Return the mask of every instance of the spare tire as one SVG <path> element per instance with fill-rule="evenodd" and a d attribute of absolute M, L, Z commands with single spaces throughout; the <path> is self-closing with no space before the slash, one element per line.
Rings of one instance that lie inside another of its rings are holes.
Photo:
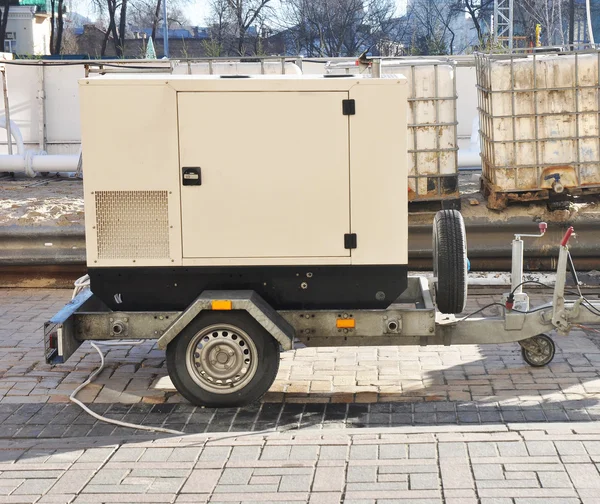
<path fill-rule="evenodd" d="M 457 314 L 462 312 L 465 307 L 467 296 L 467 245 L 465 228 L 463 218 L 457 210 L 440 210 L 435 216 L 433 224 L 433 252 L 434 288 L 436 303 L 439 311 L 446 314 Z"/>

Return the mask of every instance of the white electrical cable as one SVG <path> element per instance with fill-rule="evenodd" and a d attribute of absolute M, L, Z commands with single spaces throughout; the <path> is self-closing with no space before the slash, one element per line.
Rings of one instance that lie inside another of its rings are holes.
<path fill-rule="evenodd" d="M 181 435 L 185 434 L 184 432 L 158 427 L 152 427 L 129 423 L 107 418 L 97 414 L 76 398 L 77 394 L 92 382 L 103 370 L 105 366 L 105 356 L 95 342 L 91 342 L 91 346 L 100 354 L 101 364 L 95 371 L 91 373 L 87 380 L 76 388 L 69 397 L 69 400 L 82 408 L 88 414 L 100 421 L 123 427 L 154 432 L 158 432 L 170 434 Z M 72 299 L 84 289 L 89 287 L 89 275 L 84 275 L 75 281 Z M 98 344 L 108 346 L 133 346 L 141 344 L 144 340 L 133 342 L 98 342 Z"/>
<path fill-rule="evenodd" d="M 79 293 L 90 285 L 90 279 L 88 274 L 85 275 L 77 279 L 74 283 L 74 287 L 72 297 L 73 300 Z"/>
<path fill-rule="evenodd" d="M 76 388 L 69 397 L 70 401 L 78 405 L 88 414 L 101 421 L 123 427 L 142 430 L 179 435 L 185 434 L 184 432 L 158 427 L 152 427 L 129 423 L 104 417 L 94 412 L 83 403 L 76 398 L 77 394 L 94 380 L 102 371 L 105 365 L 105 359 L 104 355 L 98 346 L 93 342 L 91 342 L 91 346 L 99 353 L 101 360 L 100 366 L 89 376 L 87 380 Z M 125 342 L 116 342 L 98 343 L 109 346 L 130 345 L 141 344 L 143 340 L 140 341 L 135 343 Z"/>

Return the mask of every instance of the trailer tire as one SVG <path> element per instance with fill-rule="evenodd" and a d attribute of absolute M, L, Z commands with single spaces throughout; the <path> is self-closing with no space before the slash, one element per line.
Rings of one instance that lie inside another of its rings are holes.
<path fill-rule="evenodd" d="M 279 343 L 254 319 L 245 311 L 207 311 L 201 313 L 167 346 L 166 355 L 167 368 L 172 382 L 180 394 L 194 405 L 213 407 L 231 407 L 244 405 L 256 401 L 270 388 L 278 372 L 280 359 Z"/>
<path fill-rule="evenodd" d="M 467 245 L 465 228 L 462 216 L 457 210 L 441 210 L 434 216 L 433 231 L 433 271 L 435 279 L 434 288 L 436 303 L 439 311 L 445 314 L 458 314 L 464 310 L 467 297 Z"/>
<path fill-rule="evenodd" d="M 542 333 L 527 340 L 520 342 L 523 360 L 529 365 L 533 367 L 543 367 L 550 363 L 554 358 L 556 349 L 553 340 L 546 334 Z"/>

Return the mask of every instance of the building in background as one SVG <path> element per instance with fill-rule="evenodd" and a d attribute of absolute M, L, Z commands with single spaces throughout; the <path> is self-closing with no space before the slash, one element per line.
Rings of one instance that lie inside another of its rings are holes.
<path fill-rule="evenodd" d="M 50 53 L 50 15 L 47 9 L 45 0 L 21 0 L 16 4 L 9 7 L 5 39 L 3 48 L 4 52 L 14 53 L 20 56 L 35 56 L 46 55 Z"/>

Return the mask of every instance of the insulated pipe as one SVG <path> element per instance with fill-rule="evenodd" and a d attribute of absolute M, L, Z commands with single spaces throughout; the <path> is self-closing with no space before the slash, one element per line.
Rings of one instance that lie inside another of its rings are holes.
<path fill-rule="evenodd" d="M 19 128 L 13 121 L 9 121 L 10 128 L 7 128 L 6 123 L 6 116 L 0 116 L 0 128 L 7 129 L 7 134 L 10 130 L 10 134 L 15 141 L 17 148 L 17 154 L 23 155 L 25 151 L 24 146 L 23 138 Z"/>
<path fill-rule="evenodd" d="M 589 34 L 589 39 L 591 44 L 594 45 L 595 43 L 592 22 L 591 17 L 590 0 L 586 0 L 586 7 L 587 23 Z"/>
<path fill-rule="evenodd" d="M 12 146 L 12 138 L 11 129 L 13 124 L 10 120 L 10 114 L 8 93 L 7 84 L 6 69 L 3 65 L 1 69 L 2 77 L 3 92 L 4 102 L 4 110 L 6 119 L 5 123 L 5 127 L 7 130 L 7 135 L 8 145 L 7 143 L 8 150 L 8 154 L 13 155 Z"/>
<path fill-rule="evenodd" d="M 79 155 L 54 155 L 36 154 L 29 150 L 25 155 L 0 155 L 0 172 L 23 172 L 33 178 L 37 172 L 76 172 L 79 160 Z"/>
<path fill-rule="evenodd" d="M 25 169 L 26 163 L 25 156 L 20 154 L 14 155 L 0 155 L 0 172 L 24 172 L 27 170 Z"/>
<path fill-rule="evenodd" d="M 75 154 L 71 155 L 33 155 L 31 165 L 34 171 L 39 172 L 53 172 L 57 171 L 64 172 L 76 172 L 78 167 L 79 158 L 79 154 Z"/>
<path fill-rule="evenodd" d="M 72 155 L 48 155 L 44 152 L 38 152 L 31 150 L 26 151 L 24 145 L 23 138 L 19 128 L 13 121 L 9 121 L 10 126 L 7 130 L 15 141 L 17 149 L 17 154 L 0 155 L 0 173 L 5 172 L 22 172 L 31 177 L 35 177 L 37 172 L 77 172 L 80 158 L 80 154 Z M 0 116 L 0 128 L 6 128 L 6 116 Z"/>

